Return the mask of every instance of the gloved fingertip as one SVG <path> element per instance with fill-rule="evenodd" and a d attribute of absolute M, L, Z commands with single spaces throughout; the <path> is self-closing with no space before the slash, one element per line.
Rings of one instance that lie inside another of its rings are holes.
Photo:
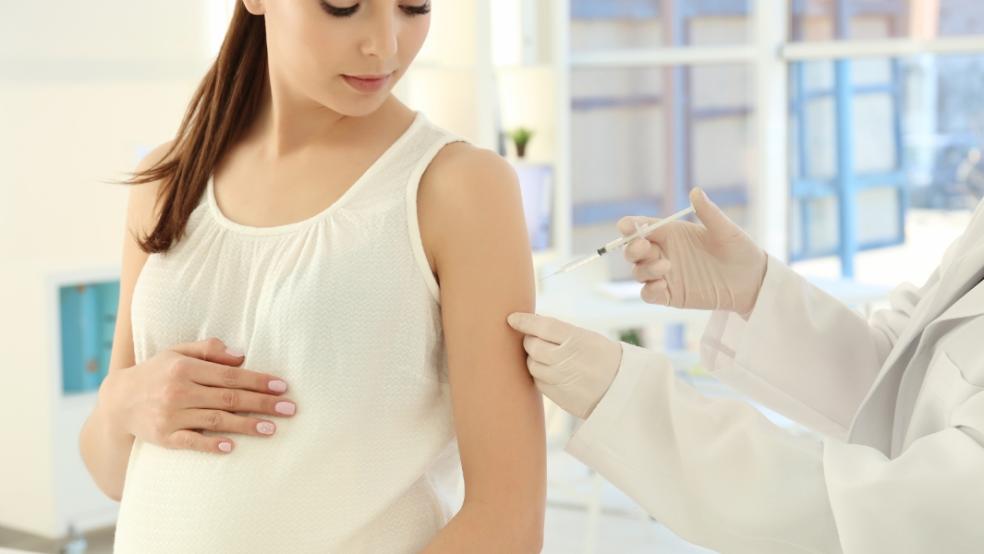
<path fill-rule="evenodd" d="M 519 312 L 515 312 L 508 315 L 507 317 L 507 321 L 509 325 L 515 329 L 519 330 L 518 327 L 524 321 L 525 314 Z"/>
<path fill-rule="evenodd" d="M 626 216 L 619 220 L 617 224 L 617 229 L 622 235 L 627 236 L 633 233 L 637 229 L 638 225 L 637 219 L 631 216 Z"/>
<path fill-rule="evenodd" d="M 706 194 L 701 187 L 696 187 L 691 190 L 690 194 L 690 198 L 691 204 L 695 207 L 703 203 L 707 202 L 708 198 Z"/>

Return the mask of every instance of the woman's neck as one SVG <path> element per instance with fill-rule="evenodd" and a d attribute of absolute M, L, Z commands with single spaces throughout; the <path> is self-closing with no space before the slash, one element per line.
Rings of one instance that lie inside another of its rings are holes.
<path fill-rule="evenodd" d="M 296 94 L 274 77 L 264 89 L 260 107 L 251 129 L 247 134 L 247 140 L 257 145 L 262 156 L 268 159 L 280 159 L 308 148 L 336 140 L 344 140 L 353 133 L 358 133 L 362 127 L 375 125 L 378 117 L 384 119 L 407 109 L 392 95 L 374 112 L 364 117 L 349 117 L 328 108 L 308 98 Z"/>

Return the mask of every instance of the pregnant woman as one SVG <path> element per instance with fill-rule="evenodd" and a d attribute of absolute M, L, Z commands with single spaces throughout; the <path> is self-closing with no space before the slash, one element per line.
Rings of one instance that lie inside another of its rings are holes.
<path fill-rule="evenodd" d="M 115 542 L 116 554 L 191 553 L 271 553 L 538 552 L 541 546 L 545 496 L 545 454 L 542 401 L 526 369 L 522 337 L 506 324 L 507 313 L 535 310 L 530 251 L 515 172 L 496 154 L 466 144 L 398 101 L 390 92 L 420 50 L 429 29 L 429 0 L 241 0 L 219 55 L 195 94 L 174 140 L 149 153 L 131 180 L 118 317 L 110 370 L 80 437 L 81 453 L 94 480 L 107 495 L 121 502 Z M 464 502 L 456 502 L 456 487 L 463 474 Z"/>

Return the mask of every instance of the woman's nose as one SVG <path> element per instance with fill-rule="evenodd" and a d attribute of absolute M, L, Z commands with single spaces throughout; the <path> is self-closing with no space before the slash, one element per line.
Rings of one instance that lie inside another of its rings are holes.
<path fill-rule="evenodd" d="M 393 13 L 378 13 L 371 19 L 370 26 L 362 45 L 362 51 L 364 55 L 376 57 L 383 60 L 388 60 L 396 55 L 398 50 L 397 22 Z"/>

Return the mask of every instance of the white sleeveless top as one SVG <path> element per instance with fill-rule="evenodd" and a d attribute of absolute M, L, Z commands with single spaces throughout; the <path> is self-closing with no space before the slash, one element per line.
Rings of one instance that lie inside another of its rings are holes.
<path fill-rule="evenodd" d="M 457 491 L 461 471 L 453 426 L 437 284 L 423 250 L 417 219 L 417 189 L 423 172 L 444 145 L 459 140 L 418 113 L 407 131 L 331 206 L 307 220 L 273 227 L 250 227 L 226 219 L 216 204 L 211 181 L 189 220 L 185 236 L 166 254 L 151 254 L 136 281 L 131 310 L 136 363 L 142 362 L 168 346 L 215 336 L 245 351 L 244 368 L 284 377 L 290 386 L 286 397 L 296 400 L 299 410 L 294 417 L 266 417 L 277 423 L 277 432 L 269 437 L 232 434 L 237 446 L 228 454 L 169 449 L 136 440 L 129 459 L 114 544 L 115 554 L 194 553 L 408 553 L 421 551 L 461 505 Z"/>

